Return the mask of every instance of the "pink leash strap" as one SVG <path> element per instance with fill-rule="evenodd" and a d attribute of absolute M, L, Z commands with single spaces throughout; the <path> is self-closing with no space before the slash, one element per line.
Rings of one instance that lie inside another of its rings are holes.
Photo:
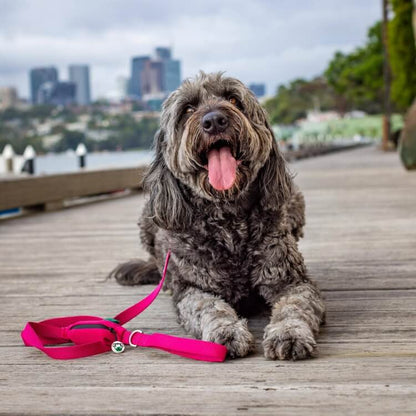
<path fill-rule="evenodd" d="M 75 359 L 110 351 L 118 353 L 124 351 L 125 345 L 136 347 L 157 348 L 178 355 L 192 359 L 213 362 L 223 362 L 227 352 L 226 346 L 210 342 L 193 339 L 182 338 L 158 333 L 150 334 L 145 334 L 138 330 L 132 331 L 125 329 L 122 325 L 135 317 L 146 309 L 155 299 L 163 286 L 171 253 L 170 250 L 167 254 L 161 280 L 156 288 L 146 297 L 137 303 L 118 314 L 115 318 L 107 319 L 91 316 L 78 316 L 54 318 L 38 322 L 28 322 L 21 334 L 25 345 L 37 348 L 53 359 Z M 61 345 L 69 343 L 73 345 Z"/>

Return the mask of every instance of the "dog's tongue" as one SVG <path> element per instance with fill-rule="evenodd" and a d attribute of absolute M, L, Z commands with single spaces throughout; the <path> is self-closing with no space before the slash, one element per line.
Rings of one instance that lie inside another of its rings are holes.
<path fill-rule="evenodd" d="M 232 155 L 229 147 L 222 147 L 219 149 L 212 149 L 208 154 L 208 176 L 210 184 L 217 190 L 221 191 L 229 189 L 233 186 L 236 176 L 237 161 Z"/>

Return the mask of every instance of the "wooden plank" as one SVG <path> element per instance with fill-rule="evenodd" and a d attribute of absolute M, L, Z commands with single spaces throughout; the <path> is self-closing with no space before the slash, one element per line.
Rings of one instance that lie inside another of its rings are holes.
<path fill-rule="evenodd" d="M 56 204 L 66 199 L 75 198 L 126 189 L 140 189 L 145 167 L 137 168 L 112 169 L 100 170 L 89 170 L 80 172 L 30 177 L 26 177 L 8 178 L 0 180 L 0 210 L 5 210 L 10 208 L 34 206 L 41 204 Z"/>

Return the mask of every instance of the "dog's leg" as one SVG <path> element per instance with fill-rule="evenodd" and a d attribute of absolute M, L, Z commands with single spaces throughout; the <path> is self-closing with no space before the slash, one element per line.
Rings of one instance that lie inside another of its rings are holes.
<path fill-rule="evenodd" d="M 110 273 L 109 278 L 114 278 L 121 285 L 125 285 L 129 286 L 147 284 L 155 284 L 160 281 L 161 277 L 153 258 L 152 258 L 147 261 L 141 260 L 133 260 L 119 265 Z"/>
<path fill-rule="evenodd" d="M 315 338 L 319 331 L 320 324 L 325 320 L 325 307 L 319 291 L 312 282 L 301 282 L 286 289 L 283 295 L 275 301 L 272 310 L 272 314 L 270 322 L 265 329 L 263 345 L 265 357 L 272 359 L 292 359 L 294 360 L 307 358 L 316 355 L 316 343 Z"/>
<path fill-rule="evenodd" d="M 227 303 L 222 299 L 212 294 L 204 292 L 194 287 L 190 287 L 176 297 L 179 320 L 186 330 L 196 337 L 208 341 L 219 343 L 227 346 L 229 357 L 241 357 L 245 356 L 254 349 L 254 336 L 248 331 L 247 321 L 244 319 L 239 319 L 235 310 Z"/>

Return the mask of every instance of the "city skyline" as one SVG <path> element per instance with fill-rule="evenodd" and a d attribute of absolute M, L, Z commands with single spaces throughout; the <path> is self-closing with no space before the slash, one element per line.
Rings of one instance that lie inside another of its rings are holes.
<path fill-rule="evenodd" d="M 32 104 L 42 104 L 65 105 L 75 104 L 80 105 L 89 105 L 91 100 L 90 83 L 90 75 L 89 66 L 84 64 L 71 64 L 68 68 L 68 79 L 64 80 L 60 79 L 59 72 L 55 66 L 40 67 L 32 68 L 29 73 L 30 91 L 30 100 Z"/>
<path fill-rule="evenodd" d="M 81 7 L 44 0 L 34 2 L 1 0 L 2 12 L 0 19 L 0 85 L 17 87 L 21 97 L 29 97 L 27 74 L 31 67 L 55 64 L 61 74 L 70 63 L 87 62 L 93 74 L 91 78 L 93 99 L 105 96 L 110 98 L 117 95 L 117 78 L 129 76 L 129 59 L 133 56 L 145 55 L 157 45 L 170 45 L 175 55 L 183 61 L 182 78 L 192 76 L 201 69 L 209 72 L 222 70 L 246 83 L 265 83 L 268 94 L 273 94 L 278 85 L 298 77 L 310 78 L 323 70 L 336 50 L 348 52 L 365 40 L 367 29 L 382 16 L 379 0 L 359 1 L 307 0 L 273 2 L 268 0 L 248 1 L 242 6 L 237 0 L 202 2 L 163 2 L 143 0 L 139 2 L 126 0 L 121 8 L 110 1 L 89 1 Z M 36 23 L 47 13 L 48 23 L 40 26 Z"/>

